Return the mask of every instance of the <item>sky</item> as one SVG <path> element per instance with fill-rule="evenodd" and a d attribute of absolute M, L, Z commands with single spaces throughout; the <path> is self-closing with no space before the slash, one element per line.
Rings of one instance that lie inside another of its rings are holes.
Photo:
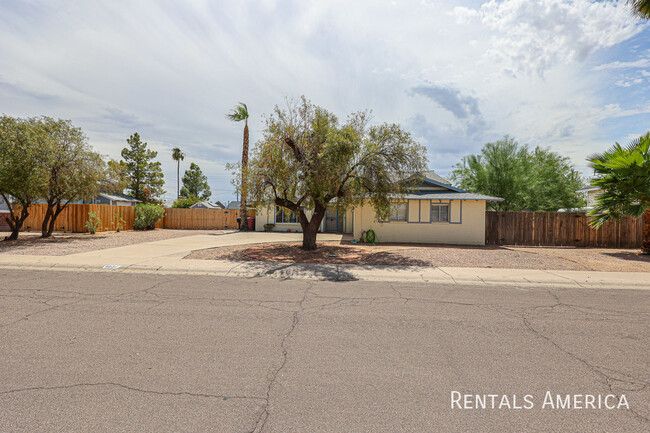
<path fill-rule="evenodd" d="M 650 73 L 650 25 L 632 16 L 625 2 L 577 0 L 428 1 L 336 0 L 255 1 L 159 0 L 66 1 L 62 0 L 3 0 L 0 4 L 0 113 L 20 117 L 44 115 L 67 119 L 85 131 L 93 148 L 108 158 L 118 159 L 128 137 L 136 131 L 157 152 L 165 173 L 167 199 L 175 198 L 177 176 L 170 150 L 178 145 L 185 153 L 180 176 L 195 161 L 208 177 L 214 200 L 235 200 L 225 163 L 240 160 L 243 125 L 226 120 L 225 113 L 241 101 L 249 105 L 251 144 L 260 139 L 265 116 L 288 97 L 304 96 L 344 119 L 350 112 L 371 109 L 375 123 L 399 123 L 427 148 L 429 167 L 445 177 L 466 153 L 479 153 L 482 146 L 508 134 L 524 145 L 547 147 L 570 158 L 583 175 L 590 175 L 585 158 L 618 142 L 624 143 L 650 130 L 650 102 L 648 92 Z"/>

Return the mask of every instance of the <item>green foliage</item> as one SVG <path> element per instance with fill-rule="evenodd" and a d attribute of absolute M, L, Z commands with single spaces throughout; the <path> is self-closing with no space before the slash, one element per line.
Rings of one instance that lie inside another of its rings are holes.
<path fill-rule="evenodd" d="M 227 119 L 233 121 L 237 122 L 242 121 L 246 121 L 249 117 L 249 113 L 246 104 L 240 102 L 236 107 L 229 112 L 226 116 Z"/>
<path fill-rule="evenodd" d="M 113 160 L 112 159 L 107 162 L 106 172 L 103 179 L 101 180 L 100 185 L 101 189 L 107 193 L 112 194 L 123 194 L 125 189 L 129 186 L 130 180 L 126 162 Z"/>
<path fill-rule="evenodd" d="M 500 211 L 520 210 L 524 209 L 532 211 L 556 211 L 562 208 L 578 208 L 585 205 L 584 199 L 576 191 L 584 186 L 584 181 L 568 159 L 548 149 L 538 147 L 531 151 L 527 146 L 520 146 L 512 137 L 506 136 L 504 138 L 493 143 L 487 143 L 482 149 L 480 155 L 466 155 L 456 167 L 450 178 L 462 188 L 474 192 L 504 198 L 504 202 L 489 202 L 487 207 Z"/>
<path fill-rule="evenodd" d="M 121 155 L 126 164 L 129 181 L 128 188 L 131 195 L 137 199 L 145 203 L 155 203 L 160 202 L 160 197 L 166 192 L 163 190 L 164 180 L 160 162 L 154 160 L 157 156 L 157 152 L 147 149 L 147 142 L 142 142 L 138 133 L 135 133 L 127 139 L 128 146 L 122 150 Z"/>
<path fill-rule="evenodd" d="M 115 228 L 116 232 L 120 232 L 123 229 L 126 222 L 122 217 L 120 217 L 119 213 L 117 213 L 114 215 L 115 221 Z"/>
<path fill-rule="evenodd" d="M 101 219 L 94 213 L 89 211 L 88 215 L 88 219 L 85 224 L 85 226 L 89 233 L 93 235 L 96 233 L 97 228 L 101 226 Z"/>
<path fill-rule="evenodd" d="M 270 223 L 264 224 L 264 232 L 270 232 L 274 229 L 275 225 L 276 224 Z"/>
<path fill-rule="evenodd" d="M 165 210 L 160 206 L 156 204 L 137 204 L 135 207 L 135 212 L 136 216 L 134 222 L 134 230 L 153 230 L 158 221 L 164 216 Z"/>
<path fill-rule="evenodd" d="M 314 250 L 316 233 L 329 203 L 334 201 L 341 207 L 369 202 L 376 210 L 379 218 L 387 218 L 390 213 L 392 196 L 406 193 L 408 187 L 426 167 L 425 149 L 413 140 L 410 134 L 395 124 L 385 124 L 369 126 L 369 117 L 367 112 L 352 113 L 344 123 L 340 122 L 334 114 L 312 104 L 303 97 L 300 101 L 289 100 L 287 109 L 277 108 L 267 119 L 263 137 L 255 146 L 249 167 L 248 188 L 255 204 L 273 203 L 295 212 L 303 229 L 303 248 Z M 314 209 L 311 219 L 307 219 L 304 209 Z"/>
<path fill-rule="evenodd" d="M 13 233 L 8 239 L 16 239 L 22 224 L 29 214 L 29 206 L 45 191 L 47 175 L 43 155 L 40 149 L 47 146 L 47 137 L 39 119 L 35 118 L 24 119 L 2 116 L 0 120 L 0 195 L 10 210 L 8 222 Z"/>
<path fill-rule="evenodd" d="M 589 157 L 590 165 L 594 170 L 596 176 L 590 183 L 604 191 L 597 196 L 595 208 L 589 214 L 592 215 L 591 221 L 594 226 L 599 227 L 610 219 L 618 219 L 625 215 L 639 216 L 650 209 L 650 132 L 624 147 L 617 143 L 609 150 L 601 154 L 596 154 Z"/>
<path fill-rule="evenodd" d="M 197 197 L 201 200 L 209 200 L 211 193 L 207 178 L 202 172 L 199 166 L 192 162 L 189 170 L 186 170 L 182 179 L 183 185 L 179 194 L 183 197 Z"/>
<path fill-rule="evenodd" d="M 650 0 L 627 0 L 627 2 L 632 8 L 633 14 L 640 18 L 645 19 L 650 19 Z"/>
<path fill-rule="evenodd" d="M 184 197 L 183 196 L 176 200 L 172 206 L 174 208 L 189 208 L 196 203 L 200 201 L 198 197 L 194 196 Z"/>
<path fill-rule="evenodd" d="M 377 239 L 376 234 L 374 230 L 371 229 L 367 231 L 363 231 L 361 237 L 359 241 L 361 243 L 369 243 L 373 244 L 377 243 Z"/>

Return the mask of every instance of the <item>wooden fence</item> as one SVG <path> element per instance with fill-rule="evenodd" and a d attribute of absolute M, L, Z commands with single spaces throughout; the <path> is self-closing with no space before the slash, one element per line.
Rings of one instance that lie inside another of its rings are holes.
<path fill-rule="evenodd" d="M 93 212 L 101 219 L 101 225 L 96 231 L 115 231 L 118 219 L 115 215 L 117 214 L 126 222 L 122 225 L 124 230 L 132 230 L 135 217 L 135 208 L 131 206 L 101 205 L 88 204 L 70 204 L 58 217 L 55 224 L 55 232 L 87 232 L 85 224 L 88 219 L 88 213 Z M 240 210 L 214 209 L 188 209 L 166 208 L 165 217 L 160 220 L 156 227 L 170 229 L 206 229 L 210 230 L 223 229 L 237 229 L 237 220 Z M 23 224 L 23 231 L 40 231 L 47 207 L 47 204 L 35 204 L 30 207 L 30 214 Z"/>
<path fill-rule="evenodd" d="M 595 229 L 590 226 L 588 216 L 582 212 L 561 213 L 549 212 L 505 212 L 487 211 L 486 216 L 486 245 L 555 246 L 597 247 L 612 248 L 637 248 L 642 245 L 643 233 L 643 217 L 635 218 L 626 218 L 619 221 L 610 221 L 606 223 L 599 229 Z"/>

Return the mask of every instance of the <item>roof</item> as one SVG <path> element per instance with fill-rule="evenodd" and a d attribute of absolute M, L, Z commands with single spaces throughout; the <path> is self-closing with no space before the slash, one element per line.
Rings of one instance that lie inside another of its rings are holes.
<path fill-rule="evenodd" d="M 127 195 L 121 194 L 110 194 L 103 192 L 101 192 L 97 194 L 97 195 L 113 201 L 118 201 L 137 202 L 137 203 L 141 202 L 141 201 L 133 197 Z"/>
<path fill-rule="evenodd" d="M 240 201 L 230 201 L 226 207 L 226 209 L 240 209 L 241 205 Z"/>
<path fill-rule="evenodd" d="M 601 190 L 601 188 L 593 186 L 589 186 L 589 187 L 582 188 L 576 191 L 577 192 L 584 192 L 597 191 Z"/>
<path fill-rule="evenodd" d="M 423 172 L 422 175 L 426 180 L 428 180 L 443 184 L 444 185 L 449 186 L 452 184 L 448 180 L 440 176 L 432 170 L 428 170 L 430 171 Z"/>
<path fill-rule="evenodd" d="M 474 200 L 499 201 L 504 201 L 503 198 L 496 197 L 475 193 L 466 192 L 461 190 L 460 192 L 456 191 L 446 191 L 424 192 L 420 194 L 408 194 L 404 196 L 400 196 L 400 198 L 408 199 L 425 200 Z"/>
<path fill-rule="evenodd" d="M 214 202 L 206 201 L 200 201 L 189 207 L 192 208 L 197 208 L 202 207 L 208 209 L 223 209 L 225 208 L 222 203 L 218 201 Z"/>

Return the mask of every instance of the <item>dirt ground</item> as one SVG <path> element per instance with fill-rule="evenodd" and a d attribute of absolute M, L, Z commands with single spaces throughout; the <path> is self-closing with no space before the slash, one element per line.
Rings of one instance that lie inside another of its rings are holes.
<path fill-rule="evenodd" d="M 375 246 L 343 244 L 323 242 L 316 251 L 303 251 L 298 243 L 280 243 L 234 246 L 208 249 L 195 251 L 185 258 L 190 259 L 248 261 L 296 262 L 410 266 L 469 267 L 556 270 L 579 270 L 635 272 L 650 272 L 650 256 L 637 255 L 638 250 L 582 248 L 564 247 L 510 247 L 476 246 L 392 245 L 384 244 Z"/>
<path fill-rule="evenodd" d="M 0 254 L 39 255 L 60 256 L 142 243 L 201 234 L 207 231 L 197 230 L 187 230 L 157 229 L 149 231 L 100 232 L 94 235 L 86 233 L 54 233 L 51 238 L 45 239 L 40 238 L 40 232 L 21 232 L 17 241 L 0 241 Z M 9 232 L 0 232 L 0 240 L 7 236 Z M 213 230 L 207 232 L 213 233 L 218 231 Z"/>

